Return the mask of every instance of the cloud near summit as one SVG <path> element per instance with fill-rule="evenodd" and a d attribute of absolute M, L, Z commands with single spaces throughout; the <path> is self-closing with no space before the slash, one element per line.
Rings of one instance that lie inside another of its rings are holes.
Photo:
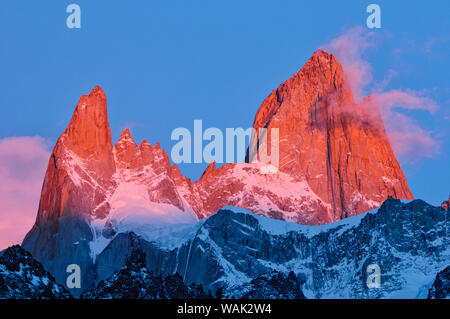
<path fill-rule="evenodd" d="M 440 141 L 436 140 L 434 132 L 422 128 L 417 120 L 406 113 L 413 111 L 423 111 L 431 113 L 436 112 L 439 108 L 435 101 L 427 97 L 421 92 L 408 89 L 402 89 L 384 90 L 391 78 L 397 75 L 396 70 L 389 70 L 383 80 L 375 83 L 371 64 L 363 58 L 366 51 L 377 46 L 381 43 L 381 36 L 377 33 L 368 31 L 362 27 L 354 27 L 344 31 L 328 43 L 322 46 L 326 50 L 334 54 L 343 67 L 345 74 L 354 94 L 356 102 L 364 104 L 363 99 L 365 95 L 372 94 L 370 107 L 376 107 L 380 109 L 391 145 L 396 155 L 402 159 L 413 163 L 423 158 L 437 156 L 440 152 Z"/>

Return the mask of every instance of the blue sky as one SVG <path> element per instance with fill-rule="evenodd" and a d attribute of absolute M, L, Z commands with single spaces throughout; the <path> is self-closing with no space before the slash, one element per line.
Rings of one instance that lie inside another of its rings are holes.
<path fill-rule="evenodd" d="M 367 1 L 91 1 L 40 1 L 4 0 L 0 10 L 0 105 L 2 112 L 0 120 L 0 139 L 15 136 L 42 136 L 52 144 L 64 130 L 81 95 L 89 92 L 96 85 L 101 85 L 107 95 L 109 115 L 113 139 L 117 140 L 124 128 L 129 127 L 138 144 L 144 138 L 154 145 L 158 140 L 168 152 L 175 143 L 170 140 L 171 131 L 177 127 L 192 128 L 194 119 L 203 119 L 203 127 L 251 127 L 256 111 L 266 96 L 282 82 L 299 70 L 315 50 L 334 39 L 347 29 L 365 25 Z M 374 86 L 394 74 L 386 89 L 414 90 L 431 99 L 440 107 L 432 114 L 422 111 L 407 111 L 422 129 L 432 132 L 433 139 L 439 143 L 439 154 L 423 158 L 422 149 L 399 157 L 413 194 L 434 204 L 438 204 L 450 194 L 450 58 L 450 1 L 417 1 L 408 5 L 406 1 L 373 1 L 381 6 L 382 27 L 378 32 L 377 46 L 364 52 L 363 58 L 372 66 Z M 78 30 L 66 28 L 66 6 L 75 2 L 81 7 L 82 27 Z M 199 177 L 206 164 L 181 165 L 182 172 L 195 180 Z"/>

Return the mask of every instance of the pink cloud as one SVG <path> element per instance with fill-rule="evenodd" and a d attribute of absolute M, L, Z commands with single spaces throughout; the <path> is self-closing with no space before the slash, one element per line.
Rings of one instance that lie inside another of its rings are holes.
<path fill-rule="evenodd" d="M 353 91 L 356 102 L 365 108 L 376 107 L 380 109 L 389 139 L 395 154 L 406 160 L 415 162 L 424 157 L 432 157 L 439 154 L 440 142 L 434 139 L 433 132 L 421 128 L 418 122 L 411 117 L 400 113 L 402 110 L 436 112 L 440 107 L 430 98 L 426 97 L 423 93 L 408 89 L 383 91 L 392 78 L 398 74 L 395 70 L 390 69 L 382 81 L 373 84 L 372 66 L 363 58 L 365 51 L 376 46 L 380 39 L 374 32 L 369 32 L 361 27 L 356 27 L 345 31 L 328 44 L 323 47 L 334 54 L 343 67 L 347 79 Z M 370 104 L 363 100 L 365 93 L 371 93 L 372 97 Z"/>
<path fill-rule="evenodd" d="M 398 112 L 398 110 L 420 110 L 432 113 L 437 111 L 439 107 L 432 99 L 425 97 L 416 91 L 408 90 L 403 91 L 399 90 L 392 90 L 387 92 L 382 92 L 373 95 L 373 98 L 382 112 L 384 122 L 387 129 L 389 139 L 392 147 L 397 156 L 410 162 L 417 162 L 422 158 L 432 158 L 440 154 L 440 142 L 435 139 L 432 132 L 421 128 L 418 122 L 411 117 Z"/>
<path fill-rule="evenodd" d="M 35 136 L 33 137 L 11 137 L 0 139 L 0 250 L 14 244 L 20 244 L 26 234 L 31 228 L 35 220 L 38 208 L 40 193 L 44 177 L 50 154 L 49 145 L 43 137 Z"/>

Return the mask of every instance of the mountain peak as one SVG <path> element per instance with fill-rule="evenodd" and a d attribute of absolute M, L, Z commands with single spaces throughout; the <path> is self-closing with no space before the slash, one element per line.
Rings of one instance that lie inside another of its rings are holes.
<path fill-rule="evenodd" d="M 300 70 L 284 82 L 265 99 L 256 114 L 254 122 L 254 128 L 259 127 L 259 128 L 266 127 L 273 119 L 276 114 L 281 112 L 290 113 L 294 117 L 309 117 L 311 112 L 320 110 L 325 106 L 324 102 L 332 98 L 339 104 L 353 104 L 353 95 L 349 85 L 347 85 L 342 67 L 334 55 L 323 50 L 319 49 L 312 55 Z"/>
<path fill-rule="evenodd" d="M 124 138 L 129 137 L 131 137 L 131 134 L 128 128 L 126 128 L 121 135 L 121 139 L 123 136 Z"/>
<path fill-rule="evenodd" d="M 255 117 L 253 129 L 267 128 L 269 133 L 272 128 L 279 129 L 279 171 L 301 180 L 305 179 L 311 188 L 324 202 L 329 203 L 332 209 L 327 213 L 330 220 L 338 220 L 373 208 L 384 200 L 389 195 L 404 199 L 413 198 L 400 167 L 389 144 L 382 121 L 369 122 L 366 115 L 361 113 L 359 105 L 354 103 L 353 94 L 347 80 L 342 67 L 334 55 L 323 50 L 317 50 L 299 71 L 283 83 L 264 100 Z M 250 143 L 248 154 L 257 154 L 260 143 L 257 136 Z M 266 148 L 271 149 L 269 137 Z"/>
<path fill-rule="evenodd" d="M 257 112 L 253 127 L 257 130 L 267 127 L 269 137 L 273 128 L 279 131 L 279 168 L 277 174 L 262 174 L 257 165 L 245 163 L 230 163 L 217 167 L 212 161 L 200 179 L 192 183 L 183 177 L 177 166 L 171 167 L 168 153 L 157 143 L 154 147 L 143 141 L 140 149 L 126 129 L 113 149 L 108 119 L 106 98 L 102 89 L 96 86 L 88 95 L 82 96 L 68 127 L 58 141 L 50 158 L 42 190 L 37 221 L 25 240 L 33 253 L 43 256 L 68 256 L 77 254 L 77 247 L 72 242 L 91 235 L 89 227 L 71 232 L 63 246 L 57 246 L 54 241 L 62 220 L 71 222 L 70 216 L 83 220 L 89 218 L 105 219 L 110 213 L 124 212 L 130 208 L 138 214 L 143 206 L 145 212 L 154 211 L 160 204 L 171 205 L 170 212 L 179 212 L 182 219 L 194 212 L 200 218 L 206 217 L 226 205 L 239 206 L 261 215 L 308 224 L 328 223 L 370 210 L 379 205 L 390 195 L 396 198 L 409 199 L 413 198 L 403 173 L 392 151 L 383 129 L 377 135 L 354 114 L 357 108 L 346 88 L 342 67 L 332 54 L 318 49 L 299 72 L 283 83 L 266 98 Z M 256 150 L 260 142 L 252 139 L 249 146 Z M 267 138 L 267 149 L 271 150 L 271 138 Z M 73 229 L 72 224 L 66 224 L 67 229 Z M 58 247 L 72 247 L 68 251 Z"/>
<path fill-rule="evenodd" d="M 92 90 L 89 95 L 92 96 L 97 96 L 101 98 L 106 99 L 106 96 L 103 89 L 98 85 L 96 86 L 92 89 Z"/>
<path fill-rule="evenodd" d="M 97 86 L 87 95 L 83 95 L 80 99 L 70 122 L 63 136 L 64 144 L 70 148 L 74 153 L 83 158 L 93 156 L 102 159 L 109 156 L 112 149 L 112 141 L 107 111 L 107 103 L 105 94 L 101 87 Z"/>
<path fill-rule="evenodd" d="M 142 168 L 142 159 L 140 150 L 138 146 L 132 137 L 130 132 L 128 128 L 126 128 L 121 135 L 120 139 L 116 144 L 114 148 L 116 158 L 116 162 L 119 167 L 129 169 L 137 169 Z"/>
<path fill-rule="evenodd" d="M 211 161 L 208 166 L 203 173 L 201 177 L 202 178 L 208 176 L 209 176 L 215 173 L 217 169 L 214 161 Z"/>
<path fill-rule="evenodd" d="M 325 60 L 331 61 L 334 63 L 339 63 L 333 54 L 326 51 L 322 49 L 317 49 L 313 54 L 310 59 L 314 59 L 322 61 L 321 62 Z"/>
<path fill-rule="evenodd" d="M 141 149 L 144 147 L 151 146 L 145 138 L 141 143 L 139 147 Z"/>
<path fill-rule="evenodd" d="M 341 65 L 337 59 L 333 54 L 323 50 L 324 49 L 317 49 L 310 58 L 305 65 L 308 65 L 308 63 L 313 62 L 319 63 L 327 67 L 334 65 L 338 66 L 342 68 Z"/>
<path fill-rule="evenodd" d="M 117 142 L 115 147 L 122 147 L 120 148 L 128 147 L 127 145 L 131 144 L 133 148 L 137 148 L 137 144 L 134 140 L 128 128 L 126 128 L 121 135 L 118 142 Z"/>
<path fill-rule="evenodd" d="M 45 270 L 43 266 L 28 252 L 17 244 L 6 249 L 0 257 L 0 299 L 71 299 L 72 297 L 68 291 L 62 286 L 58 284 L 53 276 Z"/>
<path fill-rule="evenodd" d="M 334 55 L 323 50 L 320 49 L 314 52 L 314 53 L 299 72 L 307 76 L 310 81 L 317 89 L 322 86 L 323 90 L 322 94 L 327 94 L 334 90 L 338 90 L 345 86 L 344 71 L 341 65 Z M 319 95 L 322 92 L 318 92 Z"/>

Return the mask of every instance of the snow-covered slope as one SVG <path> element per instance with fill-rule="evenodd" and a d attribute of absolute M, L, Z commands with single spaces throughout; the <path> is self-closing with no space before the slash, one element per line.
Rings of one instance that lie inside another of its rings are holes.
<path fill-rule="evenodd" d="M 188 287 L 184 283 L 182 277 L 178 274 L 166 276 L 165 278 L 155 275 L 147 269 L 145 262 L 145 254 L 140 250 L 133 250 L 127 260 L 125 266 L 115 273 L 109 278 L 101 282 L 98 286 L 83 293 L 81 298 L 86 299 L 191 299 L 206 298 L 209 296 L 204 292 L 202 287 L 193 284 Z"/>
<path fill-rule="evenodd" d="M 209 216 L 211 211 L 216 211 L 225 206 L 243 207 L 259 215 L 308 225 L 325 224 L 333 221 L 333 215 L 326 213 L 332 211 L 331 206 L 312 191 L 305 179 L 295 178 L 281 171 L 276 174 L 260 174 L 267 165 L 262 163 L 250 163 L 226 164 L 217 169 L 212 162 L 200 179 L 192 184 L 192 193 L 196 202 L 201 203 L 201 207 L 197 209 L 197 213 L 204 217 Z M 184 197 L 189 198 L 186 194 L 182 193 Z"/>

